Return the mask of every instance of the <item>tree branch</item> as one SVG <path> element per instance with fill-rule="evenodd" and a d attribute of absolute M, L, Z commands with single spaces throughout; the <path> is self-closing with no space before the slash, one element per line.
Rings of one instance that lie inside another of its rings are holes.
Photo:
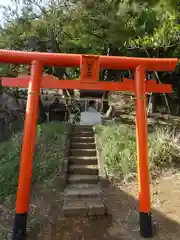
<path fill-rule="evenodd" d="M 102 40 L 104 40 L 103 37 L 98 35 L 98 34 L 91 32 L 87 30 L 85 30 L 86 32 L 87 33 L 98 38 Z"/>
<path fill-rule="evenodd" d="M 171 112 L 167 98 L 166 94 L 164 92 L 163 94 L 166 104 L 168 110 L 168 114 L 172 113 Z M 161 82 L 158 74 L 157 71 L 154 71 L 154 73 L 159 83 L 162 84 L 162 82 Z M 143 46 L 145 53 L 146 53 L 149 58 L 150 56 L 146 48 L 144 47 Z"/>
<path fill-rule="evenodd" d="M 145 50 L 145 49 L 144 45 L 143 47 L 136 46 L 134 47 L 127 47 L 128 50 L 134 50 L 138 49 L 141 50 Z M 178 46 L 174 44 L 172 45 L 161 47 L 156 47 L 156 50 L 158 48 L 160 48 L 164 49 L 176 47 Z M 155 49 L 155 46 L 154 48 L 153 46 L 148 48 Z"/>

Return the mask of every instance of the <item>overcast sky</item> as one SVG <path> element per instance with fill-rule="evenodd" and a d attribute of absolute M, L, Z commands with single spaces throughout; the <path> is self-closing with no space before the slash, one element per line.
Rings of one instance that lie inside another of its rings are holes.
<path fill-rule="evenodd" d="M 3 0 L 0 0 L 0 4 L 3 5 L 8 5 L 10 2 L 10 0 L 5 0 L 7 1 Z"/>
<path fill-rule="evenodd" d="M 12 0 L 0 0 L 0 5 L 3 6 L 1 5 L 8 6 L 8 5 L 12 6 Z M 2 14 L 2 9 L 0 12 L 0 21 L 2 22 L 3 21 Z M 24 0 L 19 0 L 19 3 L 22 3 L 23 1 Z M 15 8 L 15 4 L 13 4 L 14 9 Z"/>
<path fill-rule="evenodd" d="M 12 1 L 10 0 L 0 0 L 0 4 L 2 5 L 6 5 L 6 6 L 10 4 Z M 18 1 L 21 2 L 22 2 L 22 0 Z"/>
<path fill-rule="evenodd" d="M 12 6 L 12 0 L 0 0 L 0 5 L 3 6 L 1 5 L 8 6 L 8 5 Z M 3 21 L 3 18 L 2 11 L 0 8 L 0 23 L 4 22 Z M 50 0 L 41 0 L 40 3 L 43 4 L 48 4 L 46 3 Z M 23 0 L 18 0 L 21 5 L 23 4 Z M 15 8 L 15 4 L 13 4 L 14 9 Z"/>
<path fill-rule="evenodd" d="M 2 5 L 7 6 L 11 4 L 11 0 L 0 0 L 0 5 Z M 0 21 L 2 21 L 2 10 L 0 10 Z"/>

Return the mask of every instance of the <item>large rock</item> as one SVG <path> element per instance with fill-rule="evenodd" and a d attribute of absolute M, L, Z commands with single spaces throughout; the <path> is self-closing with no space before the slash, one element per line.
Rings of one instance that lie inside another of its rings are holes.
<path fill-rule="evenodd" d="M 3 109 L 7 109 L 11 112 L 22 112 L 20 111 L 24 110 L 18 102 L 15 97 L 8 93 L 4 93 L 6 92 L 2 93 L 1 97 L 0 98 L 0 108 Z"/>
<path fill-rule="evenodd" d="M 20 105 L 16 99 L 15 97 L 8 93 L 4 92 L 0 95 L 0 141 L 5 139 L 12 135 L 15 132 L 21 129 L 23 125 L 24 108 L 24 104 Z"/>

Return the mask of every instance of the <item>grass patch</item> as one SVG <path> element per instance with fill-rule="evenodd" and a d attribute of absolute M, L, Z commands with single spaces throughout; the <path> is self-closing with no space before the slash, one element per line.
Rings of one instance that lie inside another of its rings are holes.
<path fill-rule="evenodd" d="M 104 159 L 107 170 L 109 175 L 112 175 L 126 180 L 131 177 L 136 175 L 137 171 L 137 163 L 136 156 L 137 158 L 136 147 L 136 135 L 135 130 L 130 127 L 126 125 L 121 124 L 117 124 L 113 122 L 103 126 L 96 126 L 95 130 L 97 137 L 98 148 L 99 148 L 101 158 Z M 179 162 L 180 149 L 179 144 L 180 136 L 176 135 L 171 131 L 167 129 L 156 128 L 153 133 L 150 133 L 148 137 L 149 139 L 148 144 L 149 150 L 150 172 L 154 173 L 164 168 L 175 167 L 179 167 L 180 161 Z"/>
<path fill-rule="evenodd" d="M 3 239 L 1 240 L 6 239 L 7 239 L 8 234 L 8 230 L 10 229 L 6 229 L 2 228 L 2 230 L 0 227 L 0 239 Z"/>
<path fill-rule="evenodd" d="M 33 164 L 33 182 L 39 182 L 49 178 L 54 174 L 59 172 L 62 165 L 62 161 L 64 157 L 64 149 L 66 138 L 68 131 L 68 124 L 52 123 L 46 123 L 37 126 L 37 143 L 35 148 L 35 152 Z M 0 144 L 0 201 L 2 202 L 6 198 L 15 193 L 17 189 L 17 183 L 18 179 L 21 148 L 22 137 L 23 133 L 16 134 L 9 140 Z"/>

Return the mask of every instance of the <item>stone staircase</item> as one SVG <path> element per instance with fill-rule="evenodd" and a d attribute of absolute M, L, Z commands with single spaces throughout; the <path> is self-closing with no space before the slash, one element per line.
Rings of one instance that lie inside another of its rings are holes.
<path fill-rule="evenodd" d="M 102 193 L 98 177 L 98 164 L 97 160 L 96 147 L 94 139 L 94 134 L 92 126 L 82 126 L 74 126 L 72 130 L 72 136 L 70 153 L 68 165 L 68 173 L 67 184 L 64 191 L 65 194 L 63 208 L 64 216 L 85 216 L 104 215 L 106 211 L 105 210 L 105 206 L 102 199 Z"/>

